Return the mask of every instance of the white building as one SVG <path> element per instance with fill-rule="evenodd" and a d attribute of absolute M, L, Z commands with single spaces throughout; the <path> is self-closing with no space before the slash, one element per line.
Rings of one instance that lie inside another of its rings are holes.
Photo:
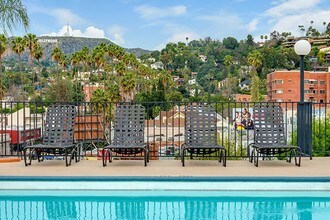
<path fill-rule="evenodd" d="M 161 62 L 156 62 L 152 64 L 149 66 L 153 69 L 164 69 L 164 64 Z"/>
<path fill-rule="evenodd" d="M 190 79 L 189 81 L 188 79 L 188 84 L 191 85 L 195 85 L 196 83 L 196 79 Z"/>

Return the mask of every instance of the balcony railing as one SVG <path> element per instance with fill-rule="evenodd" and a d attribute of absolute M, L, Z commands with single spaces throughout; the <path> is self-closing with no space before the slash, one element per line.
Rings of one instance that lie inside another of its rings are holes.
<path fill-rule="evenodd" d="M 23 147 L 27 145 L 33 144 L 41 140 L 45 123 L 45 113 L 49 105 L 54 103 L 38 102 L 2 102 L 0 110 L 0 156 L 20 156 Z M 185 126 L 185 114 L 184 107 L 190 103 L 180 102 L 150 102 L 148 103 L 141 103 L 146 109 L 145 132 L 145 142 L 150 145 L 150 159 L 179 158 L 180 148 L 184 142 Z M 253 140 L 254 135 L 252 108 L 258 103 L 236 102 L 221 102 L 217 103 L 209 103 L 216 109 L 217 115 L 217 137 L 219 144 L 226 147 L 228 156 L 233 159 L 238 158 L 244 158 L 248 156 L 247 147 Z M 72 103 L 77 107 L 78 115 L 76 118 L 75 135 L 75 141 L 83 143 L 83 157 L 100 157 L 100 149 L 105 145 L 112 142 L 113 136 L 113 123 L 114 111 L 118 103 L 102 103 L 83 102 L 79 103 Z M 312 138 L 312 154 L 315 156 L 329 156 L 330 152 L 330 121 L 328 115 L 330 109 L 330 105 L 325 103 L 313 103 L 312 118 L 313 118 L 312 129 L 313 133 Z M 286 135 L 288 143 L 297 144 L 297 103 L 291 102 L 275 103 L 282 106 L 284 117 L 284 122 Z M 242 114 L 245 108 L 251 115 L 248 122 L 234 121 L 235 114 Z M 128 155 L 117 155 L 122 158 L 128 157 Z"/>

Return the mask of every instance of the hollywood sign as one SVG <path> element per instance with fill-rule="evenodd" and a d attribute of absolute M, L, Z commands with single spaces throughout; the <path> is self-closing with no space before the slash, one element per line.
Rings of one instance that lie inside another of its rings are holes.
<path fill-rule="evenodd" d="M 59 41 L 56 39 L 38 39 L 38 42 L 41 43 L 56 43 Z"/>

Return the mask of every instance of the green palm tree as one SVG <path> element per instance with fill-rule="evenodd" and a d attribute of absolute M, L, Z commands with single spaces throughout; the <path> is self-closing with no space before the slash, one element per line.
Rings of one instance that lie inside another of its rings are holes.
<path fill-rule="evenodd" d="M 94 63 L 97 70 L 103 66 L 104 66 L 104 65 L 106 61 L 104 57 L 104 53 L 105 53 L 101 47 L 95 47 L 92 52 L 92 59 Z"/>
<path fill-rule="evenodd" d="M 40 60 L 43 56 L 43 49 L 39 43 L 38 43 L 34 46 L 33 55 L 32 53 L 33 58 L 37 60 L 39 66 L 40 64 Z"/>
<path fill-rule="evenodd" d="M 30 54 L 30 61 L 32 65 L 33 63 L 34 56 L 33 56 L 35 48 L 38 43 L 38 42 L 37 38 L 35 34 L 28 33 L 25 37 L 24 35 L 24 39 L 28 48 L 29 48 Z"/>
<path fill-rule="evenodd" d="M 228 75 L 230 75 L 230 68 L 233 64 L 234 63 L 234 59 L 233 56 L 229 55 L 226 55 L 223 60 L 224 65 L 227 67 Z"/>
<path fill-rule="evenodd" d="M 121 97 L 123 101 L 133 101 L 134 99 L 136 83 L 136 73 L 132 71 L 128 71 L 130 72 L 126 72 L 120 79 L 120 86 L 119 88 Z"/>
<path fill-rule="evenodd" d="M 163 84 L 164 86 L 164 91 L 166 92 L 168 89 L 169 88 L 172 86 L 174 86 L 174 82 L 172 77 L 170 73 L 166 71 L 162 71 L 161 73 L 160 71 L 159 78 Z"/>
<path fill-rule="evenodd" d="M 53 48 L 51 55 L 53 61 L 54 61 L 58 64 L 59 61 L 63 53 L 61 49 L 58 47 L 54 47 L 56 48 Z M 58 72 L 58 69 L 56 64 L 56 72 Z"/>
<path fill-rule="evenodd" d="M 91 55 L 88 47 L 84 47 L 80 52 L 80 58 L 84 65 L 85 72 L 86 71 L 88 71 L 88 68 L 91 66 L 92 62 L 92 57 Z"/>
<path fill-rule="evenodd" d="M 2 56 L 5 52 L 7 48 L 8 44 L 8 40 L 4 34 L 0 34 L 0 85 L 2 81 Z"/>
<path fill-rule="evenodd" d="M 253 51 L 249 54 L 248 53 L 247 61 L 249 64 L 253 66 L 255 71 L 257 71 L 257 68 L 261 66 L 262 66 L 262 59 L 263 59 L 262 55 L 259 51 L 255 50 Z"/>
<path fill-rule="evenodd" d="M 12 41 L 12 50 L 18 55 L 19 67 L 20 72 L 21 70 L 21 55 L 25 50 L 25 44 L 26 46 L 25 40 L 21 37 L 15 37 Z"/>
<path fill-rule="evenodd" d="M 26 8 L 23 4 L 21 0 L 1 0 L 0 3 L 0 23 L 1 21 L 0 27 L 2 32 L 6 35 L 9 33 L 7 31 L 8 29 L 11 33 L 17 25 L 21 25 L 27 30 L 30 22 L 28 17 Z"/>
<path fill-rule="evenodd" d="M 119 78 L 126 72 L 126 67 L 124 63 L 120 61 L 120 62 L 115 65 L 115 71 L 116 71 Z"/>
<path fill-rule="evenodd" d="M 75 76 L 76 70 L 79 65 L 81 61 L 81 56 L 79 50 L 78 52 L 74 52 L 71 57 L 70 64 L 72 66 L 73 70 L 74 78 Z"/>
<path fill-rule="evenodd" d="M 58 61 L 58 62 L 60 65 L 62 69 L 62 73 L 64 71 L 68 63 L 67 56 L 66 55 L 62 53 Z"/>

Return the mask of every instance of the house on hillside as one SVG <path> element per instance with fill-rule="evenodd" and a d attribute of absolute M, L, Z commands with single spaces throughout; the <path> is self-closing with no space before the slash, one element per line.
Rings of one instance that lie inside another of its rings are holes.
<path fill-rule="evenodd" d="M 188 79 L 188 84 L 191 85 L 195 85 L 196 83 L 196 79 L 190 79 L 189 81 Z"/>
<path fill-rule="evenodd" d="M 240 83 L 239 86 L 241 90 L 249 90 L 250 88 L 251 80 L 247 79 L 246 79 Z"/>
<path fill-rule="evenodd" d="M 206 62 L 207 60 L 207 56 L 203 55 L 199 55 L 199 57 L 202 62 Z"/>
<path fill-rule="evenodd" d="M 161 62 L 156 62 L 150 65 L 151 69 L 162 69 L 160 70 L 164 69 L 164 64 Z"/>

